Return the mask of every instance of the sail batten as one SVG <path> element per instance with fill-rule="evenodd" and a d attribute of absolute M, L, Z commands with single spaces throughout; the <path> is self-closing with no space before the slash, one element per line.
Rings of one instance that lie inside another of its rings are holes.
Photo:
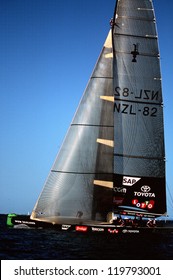
<path fill-rule="evenodd" d="M 114 97 L 112 96 L 100 96 L 100 98 L 107 101 L 114 102 Z"/>
<path fill-rule="evenodd" d="M 145 156 L 141 156 L 137 155 L 137 156 L 130 154 L 131 155 L 123 154 L 115 154 L 114 152 L 114 156 L 124 157 L 131 158 L 138 158 L 150 160 L 162 160 L 163 162 L 164 158 L 162 157 L 154 157 L 150 156 L 150 157 Z"/>
<path fill-rule="evenodd" d="M 113 181 L 106 181 L 98 180 L 94 180 L 94 184 L 102 187 L 111 188 L 112 190 L 113 186 Z"/>
<path fill-rule="evenodd" d="M 97 141 L 97 142 L 101 144 L 106 145 L 113 148 L 114 146 L 114 141 L 113 140 L 105 139 L 98 138 Z"/>

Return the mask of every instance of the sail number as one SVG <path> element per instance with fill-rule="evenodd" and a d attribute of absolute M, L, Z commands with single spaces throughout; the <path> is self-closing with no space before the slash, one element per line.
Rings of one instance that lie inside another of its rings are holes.
<path fill-rule="evenodd" d="M 138 94 L 136 94 L 128 88 L 126 86 L 125 88 L 115 87 L 115 91 L 114 96 L 117 97 L 123 97 L 128 98 L 126 97 L 133 96 L 135 94 L 134 98 L 137 100 L 138 99 L 139 99 L 154 101 L 152 100 L 157 101 L 159 100 L 159 91 L 150 90 L 142 89 L 139 90 Z"/>
<path fill-rule="evenodd" d="M 120 113 L 133 115 L 137 115 L 138 112 L 141 112 L 143 115 L 144 116 L 157 117 L 157 108 L 155 107 L 151 107 L 151 108 L 147 106 L 145 106 L 142 108 L 140 108 L 136 110 L 134 106 L 132 104 L 130 105 L 131 104 L 119 103 L 115 102 L 114 105 L 114 111 L 118 111 L 116 112 Z"/>

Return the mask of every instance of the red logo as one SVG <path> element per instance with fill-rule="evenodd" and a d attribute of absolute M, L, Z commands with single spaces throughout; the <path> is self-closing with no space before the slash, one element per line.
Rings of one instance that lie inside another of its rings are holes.
<path fill-rule="evenodd" d="M 137 201 L 139 200 L 135 199 L 133 201 L 132 199 L 132 204 L 135 205 L 139 202 Z"/>
<path fill-rule="evenodd" d="M 144 209 L 146 208 L 151 209 L 154 207 L 155 201 L 153 200 L 143 202 L 139 202 L 138 199 L 133 199 L 132 202 L 132 204 L 139 208 Z"/>
<path fill-rule="evenodd" d="M 76 231 L 85 232 L 87 231 L 88 227 L 86 226 L 77 226 L 75 227 Z"/>
<path fill-rule="evenodd" d="M 141 208 L 143 209 L 147 207 L 146 203 L 144 202 L 141 203 Z"/>

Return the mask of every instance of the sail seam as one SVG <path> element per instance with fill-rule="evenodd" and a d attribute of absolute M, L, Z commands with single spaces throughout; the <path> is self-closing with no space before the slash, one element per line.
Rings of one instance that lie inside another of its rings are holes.
<path fill-rule="evenodd" d="M 150 160 L 163 160 L 164 162 L 164 157 L 154 157 L 140 156 L 136 156 L 132 155 L 122 154 L 114 153 L 114 156 L 124 157 L 133 158 L 147 159 Z"/>
<path fill-rule="evenodd" d="M 154 54 L 140 53 L 140 56 L 144 56 L 153 57 L 157 57 L 157 58 L 161 56 L 159 54 L 155 54 L 154 56 Z M 124 54 L 131 54 L 131 52 L 115 51 L 117 52 L 115 53 Z"/>
<path fill-rule="evenodd" d="M 146 102 L 142 101 L 132 100 L 120 99 L 116 98 L 115 101 L 120 101 L 132 103 L 142 104 L 153 105 L 161 106 L 164 104 L 162 103 L 150 102 Z"/>
<path fill-rule="evenodd" d="M 113 175 L 113 173 L 103 172 L 102 173 L 98 172 L 99 173 L 95 172 L 81 172 L 67 171 L 52 170 L 50 171 L 56 173 L 72 174 L 80 174 L 84 175 L 82 174 L 89 175 L 105 175 L 105 174 L 109 175 Z"/>
<path fill-rule="evenodd" d="M 86 124 L 71 124 L 71 126 L 80 126 L 93 127 L 110 127 L 111 128 L 115 126 L 111 125 L 100 125 Z"/>
<path fill-rule="evenodd" d="M 98 77 L 92 76 L 91 79 L 96 79 L 94 78 L 103 79 L 113 79 L 113 77 Z"/>
<path fill-rule="evenodd" d="M 142 21 L 155 22 L 155 18 L 151 19 L 137 17 L 133 17 L 123 16 L 118 16 L 118 18 L 127 19 L 138 20 Z"/>
<path fill-rule="evenodd" d="M 152 39 L 156 39 L 159 37 L 152 35 L 147 34 L 145 35 L 138 35 L 128 34 L 118 33 L 114 33 L 115 36 L 124 36 L 138 38 Z"/>

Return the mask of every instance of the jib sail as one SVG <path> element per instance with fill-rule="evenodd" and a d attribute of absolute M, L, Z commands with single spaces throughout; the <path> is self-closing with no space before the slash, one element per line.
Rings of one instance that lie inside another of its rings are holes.
<path fill-rule="evenodd" d="M 112 37 L 110 31 L 96 65 L 75 115 L 59 153 L 47 179 L 42 192 L 36 204 L 32 213 L 31 218 L 56 223 L 62 223 L 67 222 L 71 223 L 82 222 L 101 222 L 106 220 L 107 213 L 112 210 L 113 169 L 113 145 L 114 130 L 113 115 L 114 99 L 113 95 L 112 46 Z"/>

